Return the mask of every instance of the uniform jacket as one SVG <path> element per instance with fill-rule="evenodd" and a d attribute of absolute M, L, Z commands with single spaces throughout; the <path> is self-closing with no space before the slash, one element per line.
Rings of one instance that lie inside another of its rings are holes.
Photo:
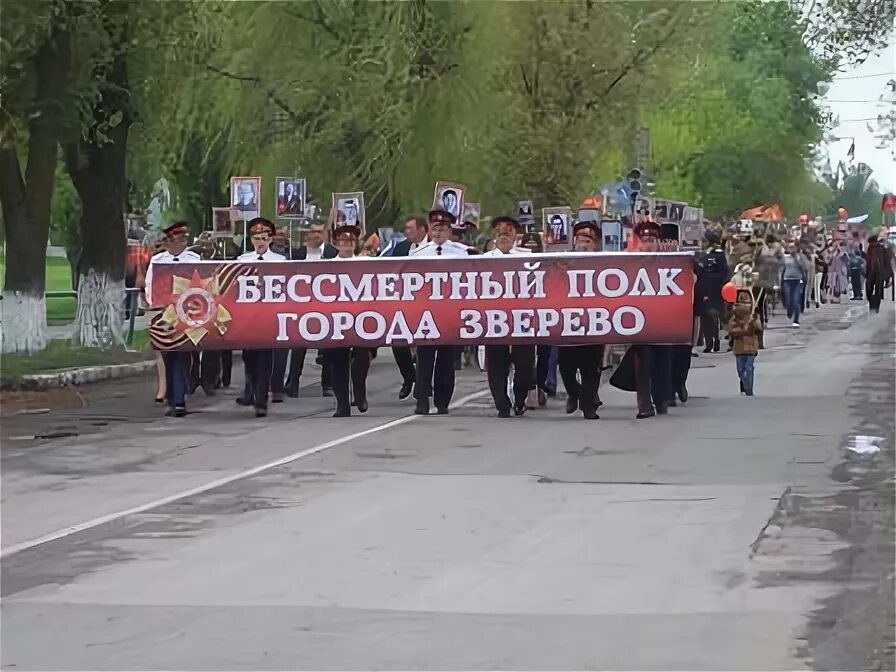
<path fill-rule="evenodd" d="M 722 286 L 730 279 L 731 274 L 724 251 L 719 247 L 713 246 L 702 255 L 700 261 L 701 271 L 698 277 L 695 292 L 699 305 L 704 309 L 721 309 L 723 301 L 721 295 Z"/>
<path fill-rule="evenodd" d="M 338 249 L 334 246 L 328 243 L 324 243 L 321 258 L 324 259 L 331 259 L 338 256 Z M 308 250 L 306 244 L 292 250 L 292 260 L 305 260 L 307 257 L 307 252 Z"/>

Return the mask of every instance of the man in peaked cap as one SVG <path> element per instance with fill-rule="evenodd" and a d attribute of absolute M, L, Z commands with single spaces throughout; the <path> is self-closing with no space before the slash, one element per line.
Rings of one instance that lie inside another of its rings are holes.
<path fill-rule="evenodd" d="M 243 357 L 246 374 L 246 381 L 243 394 L 235 401 L 240 405 L 255 407 L 256 417 L 263 417 L 267 415 L 268 396 L 271 386 L 274 363 L 274 348 L 243 350 Z M 250 241 L 254 249 L 238 257 L 237 261 L 248 263 L 259 263 L 285 260 L 284 256 L 271 250 L 270 245 L 275 233 L 275 226 L 268 220 L 260 216 L 251 220 L 247 226 Z M 283 394 L 283 379 L 281 375 L 279 385 L 275 385 L 275 394 Z"/>
<path fill-rule="evenodd" d="M 145 276 L 145 296 L 148 306 L 154 307 L 152 292 L 153 266 L 157 263 L 190 263 L 200 261 L 200 255 L 187 249 L 187 234 L 190 228 L 186 222 L 181 221 L 172 224 L 163 230 L 166 238 L 165 248 L 151 258 Z M 166 380 L 166 397 L 168 408 L 166 415 L 170 417 L 182 417 L 186 414 L 185 401 L 188 381 L 187 377 L 191 358 L 190 353 L 181 351 L 163 351 L 161 355 L 164 364 Z"/>
<path fill-rule="evenodd" d="M 428 416 L 431 397 L 439 415 L 447 415 L 455 384 L 455 345 L 418 345 L 417 350 L 417 362 L 414 394 L 417 401 L 414 413 Z M 429 211 L 429 242 L 411 251 L 411 258 L 434 257 L 468 257 L 467 246 L 451 241 L 452 227 L 457 220 L 453 214 L 443 209 Z"/>

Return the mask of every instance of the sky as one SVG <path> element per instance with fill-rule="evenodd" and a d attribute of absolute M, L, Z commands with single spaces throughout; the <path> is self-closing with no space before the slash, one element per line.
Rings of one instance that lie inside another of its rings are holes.
<path fill-rule="evenodd" d="M 888 114 L 893 108 L 889 103 L 883 105 L 877 101 L 881 93 L 889 100 L 893 100 L 893 95 L 885 87 L 888 80 L 896 77 L 896 31 L 889 40 L 890 46 L 878 53 L 871 56 L 861 65 L 835 77 L 828 91 L 822 100 L 840 120 L 840 125 L 833 130 L 833 134 L 841 138 L 851 136 L 855 138 L 855 162 L 868 164 L 873 170 L 871 178 L 877 181 L 882 192 L 896 193 L 896 163 L 890 149 L 875 149 L 879 142 L 867 128 L 866 123 L 872 123 L 876 128 L 876 122 L 858 121 Z M 832 166 L 836 167 L 839 160 L 847 161 L 847 153 L 853 140 L 844 139 L 830 143 L 828 153 Z"/>

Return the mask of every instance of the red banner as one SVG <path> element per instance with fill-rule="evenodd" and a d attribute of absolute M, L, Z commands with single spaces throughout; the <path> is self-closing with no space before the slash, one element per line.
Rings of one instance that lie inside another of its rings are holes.
<path fill-rule="evenodd" d="M 457 258 L 360 258 L 349 260 L 260 262 L 202 262 L 153 265 L 153 303 L 166 308 L 154 319 L 150 329 L 153 345 L 159 349 L 214 349 L 367 346 L 421 344 L 482 344 L 537 343 L 560 345 L 608 343 L 687 344 L 691 342 L 693 279 L 691 256 L 683 253 L 601 253 L 593 254 L 544 254 Z"/>

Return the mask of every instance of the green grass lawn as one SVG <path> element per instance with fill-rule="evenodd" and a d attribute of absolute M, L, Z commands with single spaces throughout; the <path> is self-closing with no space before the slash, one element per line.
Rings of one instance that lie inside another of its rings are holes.
<path fill-rule="evenodd" d="M 132 346 L 128 349 L 118 346 L 106 350 L 82 348 L 73 346 L 70 341 L 63 339 L 52 340 L 44 351 L 36 355 L 17 354 L 13 355 L 7 354 L 0 356 L 0 378 L 7 380 L 15 379 L 25 375 L 52 371 L 67 368 L 128 363 L 142 361 L 153 358 L 152 351 L 149 344 L 148 331 L 135 331 Z"/>
<path fill-rule="evenodd" d="M 71 291 L 71 270 L 67 258 L 48 257 L 46 272 L 46 291 Z M 46 303 L 47 320 L 49 324 L 64 324 L 74 320 L 76 312 L 76 300 L 73 296 L 63 298 L 47 298 Z M 5 279 L 5 258 L 0 257 L 0 291 L 2 291 Z"/>

